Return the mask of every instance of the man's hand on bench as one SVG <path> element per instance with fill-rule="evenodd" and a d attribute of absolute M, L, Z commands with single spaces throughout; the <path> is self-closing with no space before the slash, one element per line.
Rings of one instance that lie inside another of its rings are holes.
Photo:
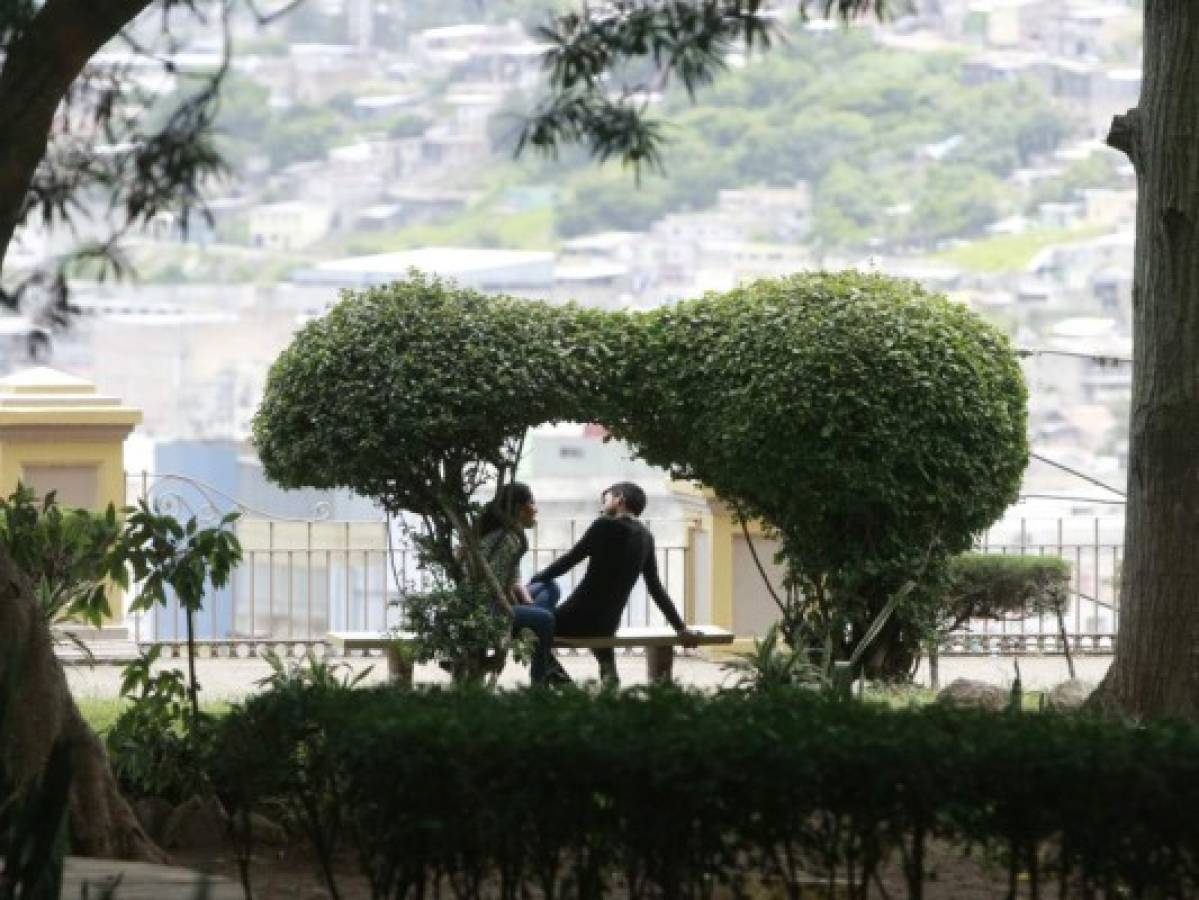
<path fill-rule="evenodd" d="M 698 647 L 701 633 L 687 628 L 678 632 L 682 645 L 686 649 L 693 649 Z"/>

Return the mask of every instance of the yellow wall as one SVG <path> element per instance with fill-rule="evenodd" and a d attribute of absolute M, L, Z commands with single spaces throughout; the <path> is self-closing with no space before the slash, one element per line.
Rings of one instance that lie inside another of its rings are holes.
<path fill-rule="evenodd" d="M 0 488 L 6 497 L 14 491 L 26 465 L 77 467 L 94 466 L 97 470 L 98 501 L 96 509 L 103 510 L 111 502 L 118 510 L 124 506 L 125 494 L 123 459 L 123 444 L 110 442 L 51 443 L 47 442 L 26 443 L 22 442 L 11 443 L 4 441 L 0 431 Z"/>
<path fill-rule="evenodd" d="M 125 483 L 123 459 L 124 439 L 141 420 L 141 411 L 121 405 L 118 398 L 97 394 L 95 385 L 85 379 L 40 366 L 0 378 L 0 491 L 8 497 L 22 481 L 42 492 L 61 487 L 67 506 L 73 501 L 103 512 L 110 503 L 119 510 L 125 505 Z M 105 625 L 120 625 L 123 620 L 123 603 L 119 592 L 111 588 L 108 601 L 113 613 Z M 60 470 L 61 480 L 56 483 L 56 470 Z"/>
<path fill-rule="evenodd" d="M 727 629 L 747 638 L 752 637 L 761 621 L 774 619 L 774 608 L 755 566 L 746 564 L 743 558 L 746 554 L 742 526 L 736 520 L 728 507 L 717 499 L 712 491 L 689 483 L 676 482 L 671 486 L 676 494 L 702 500 L 706 507 L 689 536 L 691 583 L 687 597 L 698 598 L 700 609 L 689 609 L 689 618 L 697 624 L 710 624 Z M 750 521 L 746 526 L 752 538 L 764 541 L 757 549 L 769 571 L 775 568 L 772 564 L 774 542 L 765 540 L 765 530 L 760 522 Z M 743 636 L 746 623 L 754 623 Z"/>

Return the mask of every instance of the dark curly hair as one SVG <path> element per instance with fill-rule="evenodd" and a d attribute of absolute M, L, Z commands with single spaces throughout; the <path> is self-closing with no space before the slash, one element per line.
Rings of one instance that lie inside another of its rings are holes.
<path fill-rule="evenodd" d="M 478 534 L 482 537 L 496 530 L 503 529 L 514 531 L 520 538 L 522 545 L 522 551 L 527 550 L 528 544 L 523 528 L 519 524 L 517 513 L 523 506 L 532 501 L 533 495 L 531 489 L 525 483 L 513 481 L 500 487 L 493 499 L 485 505 L 478 520 Z"/>

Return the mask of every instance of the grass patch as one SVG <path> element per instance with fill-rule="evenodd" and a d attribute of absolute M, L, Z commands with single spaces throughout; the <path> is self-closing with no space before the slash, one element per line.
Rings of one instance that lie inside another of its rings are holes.
<path fill-rule="evenodd" d="M 133 701 L 125 698 L 91 697 L 74 699 L 83 718 L 93 730 L 99 734 L 106 732 L 120 715 Z M 220 717 L 227 714 L 232 706 L 232 701 L 224 700 L 204 701 L 201 694 L 201 711 Z"/>
<path fill-rule="evenodd" d="M 999 272 L 1025 269 L 1039 252 L 1050 246 L 1086 240 L 1104 234 L 1107 230 L 1100 225 L 1074 229 L 1050 229 L 1034 231 L 1016 235 L 1001 235 L 973 242 L 936 255 L 934 259 L 965 269 L 978 272 Z"/>
<path fill-rule="evenodd" d="M 95 732 L 102 733 L 110 727 L 131 701 L 123 698 L 76 698 L 75 702 L 83 718 Z"/>

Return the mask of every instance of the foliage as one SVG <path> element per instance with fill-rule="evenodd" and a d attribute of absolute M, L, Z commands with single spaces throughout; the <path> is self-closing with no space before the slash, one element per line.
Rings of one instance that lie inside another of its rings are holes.
<path fill-rule="evenodd" d="M 329 663 L 321 659 L 310 647 L 302 660 L 289 663 L 272 650 L 268 650 L 262 657 L 272 672 L 255 683 L 266 691 L 283 689 L 293 685 L 318 689 L 349 689 L 357 686 L 370 674 L 372 666 L 354 674 L 352 667 L 344 663 Z"/>
<path fill-rule="evenodd" d="M 16 228 L 35 223 L 48 228 L 73 225 L 91 215 L 105 223 L 105 230 L 69 252 L 57 255 L 0 294 L 5 305 L 29 304 L 60 322 L 69 314 L 67 272 L 80 260 L 100 261 L 104 274 L 124 274 L 127 265 L 119 246 L 125 234 L 171 215 L 183 231 L 208 214 L 200 197 L 201 186 L 226 170 L 214 143 L 212 125 L 233 39 L 228 26 L 234 3 L 221 4 L 217 22 L 224 25 L 224 58 L 202 73 L 192 73 L 190 92 L 160 114 L 151 115 L 156 93 L 132 73 L 138 64 L 88 64 L 91 58 L 120 33 L 134 57 L 174 77 L 180 18 L 210 21 L 200 4 L 170 0 L 126 4 L 106 15 L 90 16 L 90 3 L 38 4 L 23 2 L 0 4 L 0 55 L 4 60 L 4 84 L 0 91 L 0 119 L 4 124 L 4 194 L 0 198 L 0 268 Z M 133 28 L 133 19 L 149 5 L 159 6 L 158 27 Z M 69 46 L 48 40 L 69 22 L 74 28 Z"/>
<path fill-rule="evenodd" d="M 483 295 L 415 272 L 405 281 L 349 294 L 324 317 L 305 326 L 270 369 L 264 400 L 254 419 L 254 440 L 269 477 L 284 486 L 345 487 L 375 499 L 394 514 L 405 510 L 425 517 L 428 537 L 423 546 L 427 559 L 457 584 L 465 579 L 455 542 L 471 543 L 474 493 L 489 477 L 511 475 L 527 428 L 542 422 L 566 419 L 574 410 L 574 398 L 600 381 L 605 349 L 582 339 L 597 336 L 603 314 Z M 570 354 L 539 352 L 565 341 L 573 348 Z"/>
<path fill-rule="evenodd" d="M 0 501 L 0 537 L 18 568 L 30 579 L 35 599 L 47 624 L 54 626 L 80 623 L 98 627 L 109 612 L 104 579 L 104 560 L 120 529 L 114 507 L 110 504 L 104 514 L 95 514 L 82 509 L 65 510 L 57 503 L 54 491 L 45 496 L 39 507 L 33 490 L 19 483 L 13 494 Z M 86 645 L 72 638 L 84 650 Z"/>
<path fill-rule="evenodd" d="M 488 592 L 467 584 L 457 586 L 448 583 L 423 591 L 408 592 L 402 599 L 407 628 L 416 638 L 408 646 L 415 662 L 421 663 L 436 659 L 453 660 L 455 681 L 476 681 L 480 677 L 488 655 L 506 652 L 509 622 L 494 612 Z"/>
<path fill-rule="evenodd" d="M 491 198 L 458 215 L 430 223 L 409 225 L 395 230 L 354 234 L 349 237 L 334 239 L 329 245 L 353 254 L 379 253 L 403 249 L 436 246 L 449 246 L 543 250 L 554 245 L 554 212 L 547 208 L 514 212 L 507 210 L 498 198 Z"/>
<path fill-rule="evenodd" d="M 1070 565 L 1065 559 L 1049 556 L 1018 556 L 978 553 L 968 553 L 950 559 L 948 577 L 945 587 L 946 604 L 943 612 L 949 624 L 947 632 L 974 618 L 999 620 L 1062 613 L 1069 603 Z"/>
<path fill-rule="evenodd" d="M 121 694 L 133 701 L 117 718 L 105 737 L 115 772 L 125 789 L 139 796 L 163 796 L 180 800 L 206 788 L 204 769 L 205 748 L 211 731 L 211 719 L 200 711 L 195 665 L 194 616 L 201 610 L 207 587 L 219 588 L 226 584 L 241 556 L 240 544 L 229 527 L 238 514 L 225 515 L 214 527 L 201 528 L 194 517 L 183 524 L 169 516 L 156 514 L 145 501 L 126 509 L 121 530 L 107 550 L 103 563 L 105 572 L 117 583 L 129 587 L 131 573 L 139 589 L 129 609 L 147 610 L 175 598 L 185 613 L 188 641 L 188 676 L 176 668 L 152 672 L 162 650 L 157 646 L 125 666 Z"/>
<path fill-rule="evenodd" d="M 277 658 L 271 660 L 272 673 L 262 684 L 265 690 L 236 706 L 217 723 L 206 765 L 212 785 L 231 818 L 244 887 L 249 891 L 249 861 L 253 854 L 253 830 L 249 821 L 252 811 L 279 810 L 310 840 L 331 897 L 339 897 L 333 866 L 351 808 L 344 801 L 344 782 L 348 774 L 331 750 L 332 736 L 353 725 L 344 715 L 362 692 L 353 690 L 366 673 L 356 676 L 340 672 L 340 666 L 326 664 L 310 655 L 305 665 L 289 669 Z"/>
<path fill-rule="evenodd" d="M 122 586 L 128 586 L 130 570 L 138 586 L 138 594 L 130 604 L 130 612 L 147 611 L 157 605 L 166 606 L 172 595 L 184 611 L 187 631 L 189 675 L 188 693 L 194 718 L 199 721 L 198 685 L 195 674 L 194 617 L 202 608 L 207 586 L 218 589 L 226 585 L 234 568 L 242 559 L 240 543 L 229 526 L 240 516 L 239 512 L 225 514 L 214 527 L 200 528 L 195 517 L 182 524 L 172 516 L 155 513 L 144 499 L 137 506 L 125 509 L 125 522 L 118 538 L 109 551 L 105 563 L 109 576 Z"/>
<path fill-rule="evenodd" d="M 1113 189 L 1129 186 L 1130 177 L 1122 171 L 1128 164 L 1112 151 L 1098 153 L 1093 153 L 1082 159 L 1072 161 L 1058 176 L 1036 184 L 1029 205 L 1032 214 L 1041 203 L 1052 202 L 1068 202 L 1078 200 L 1081 192 L 1086 189 L 1102 188 Z"/>
<path fill-rule="evenodd" d="M 671 467 L 677 476 L 702 481 L 746 518 L 761 519 L 778 533 L 794 608 L 783 611 L 822 641 L 834 638 L 833 658 L 844 659 L 892 595 L 911 578 L 934 581 L 948 556 L 970 548 L 973 533 L 991 523 L 1015 498 L 1027 457 L 1024 383 L 1006 338 L 964 309 L 908 283 L 883 277 L 844 273 L 800 276 L 755 284 L 648 313 L 623 371 L 626 379 L 601 415 L 616 435 L 627 438 L 648 462 Z M 891 637 L 915 646 L 920 638 L 912 595 L 889 624 Z"/>
<path fill-rule="evenodd" d="M 618 888 L 632 897 L 706 897 L 717 882 L 737 894 L 766 879 L 799 896 L 809 878 L 847 880 L 851 896 L 866 897 L 884 861 L 902 869 L 910 896 L 918 896 L 934 876 L 925 853 L 933 836 L 1019 879 L 1024 872 L 1031 892 L 1190 897 L 1196 890 L 1195 855 L 1199 840 L 1199 730 L 1187 723 L 1161 722 L 1140 726 L 1054 714 L 983 713 L 934 706 L 902 709 L 832 700 L 809 691 L 728 692 L 714 696 L 655 688 L 624 693 L 516 692 L 279 691 L 253 698 L 226 718 L 227 727 L 264 740 L 228 744 L 219 756 L 230 784 L 252 770 L 270 776 L 265 745 L 275 749 L 277 783 L 262 781 L 254 806 L 314 784 L 331 785 L 324 813 L 358 852 L 359 865 L 377 896 L 431 896 L 449 890 L 471 897 L 486 883 L 500 896 L 604 896 Z M 530 777 L 527 760 L 537 759 L 536 777 Z"/>
<path fill-rule="evenodd" d="M 1024 270 L 1040 251 L 1051 246 L 1085 240 L 1102 234 L 1102 228 L 1079 228 L 1070 230 L 1049 229 L 1032 231 L 1021 234 L 995 236 L 960 245 L 938 255 L 937 259 L 975 272 L 1011 272 Z"/>
<path fill-rule="evenodd" d="M 737 675 L 734 687 L 744 690 L 768 691 L 782 688 L 802 686 L 818 687 L 828 685 L 821 670 L 811 662 L 806 648 L 789 648 L 779 647 L 782 640 L 778 624 L 771 626 L 763 638 L 754 640 L 752 651 L 737 654 L 737 658 L 722 667 Z"/>
<path fill-rule="evenodd" d="M 122 791 L 133 797 L 160 797 L 179 803 L 206 788 L 201 749 L 211 728 L 212 720 L 204 714 L 190 715 L 188 689 L 183 673 L 177 669 L 151 670 L 161 655 L 161 647 L 155 646 L 124 667 L 120 696 L 131 701 L 119 714 L 105 736 L 109 757 Z"/>
<path fill-rule="evenodd" d="M 425 555 L 458 586 L 464 583 L 454 540 L 468 546 L 472 532 L 470 497 L 492 473 L 510 471 L 524 431 L 546 420 L 601 421 L 649 461 L 710 486 L 743 516 L 762 519 L 781 536 L 792 599 L 785 637 L 796 647 L 801 627 L 832 645 L 825 660 L 848 658 L 893 594 L 912 579 L 934 580 L 948 555 L 959 552 L 1015 498 L 1027 454 L 1023 380 L 1006 338 L 964 309 L 902 280 L 847 273 L 767 281 L 644 314 L 605 313 L 481 295 L 417 275 L 391 286 L 346 294 L 329 315 L 306 326 L 275 363 L 253 429 L 268 476 L 285 486 L 347 487 L 380 501 L 390 512 L 412 511 L 426 518 Z M 908 600 L 888 622 L 888 640 L 916 646 L 920 636 Z"/>
<path fill-rule="evenodd" d="M 614 228 L 642 230 L 668 213 L 713 207 L 721 189 L 758 185 L 791 187 L 801 180 L 813 188 L 813 234 L 823 247 L 860 247 L 880 238 L 907 245 L 927 245 L 944 238 L 977 233 L 1007 207 L 1007 199 L 997 189 L 999 180 L 1054 148 L 1070 133 L 1069 119 L 1030 81 L 963 86 L 964 56 L 949 52 L 915 53 L 884 49 L 860 31 L 812 33 L 796 26 L 770 53 L 723 75 L 692 104 L 683 91 L 669 92 L 656 108 L 668 122 L 661 147 L 665 177 L 649 171 L 636 180 L 615 164 L 593 169 L 584 153 L 566 154 L 556 167 L 530 167 L 531 181 L 553 177 L 563 183 L 563 200 L 557 211 L 557 228 L 566 237 Z"/>

